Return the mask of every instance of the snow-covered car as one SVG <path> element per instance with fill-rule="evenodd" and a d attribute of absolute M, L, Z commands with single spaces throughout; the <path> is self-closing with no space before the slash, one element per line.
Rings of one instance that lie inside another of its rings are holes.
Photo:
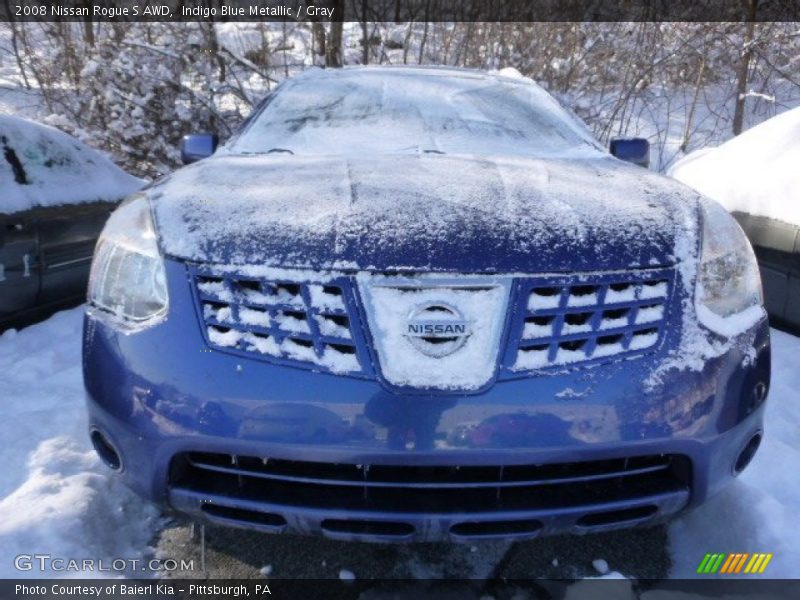
<path fill-rule="evenodd" d="M 0 160 L 0 329 L 27 319 L 34 314 L 85 300 L 90 264 L 96 241 L 109 215 L 122 199 L 143 186 L 144 182 L 127 174 L 98 152 L 59 130 L 14 116 L 0 115 L 0 145 L 3 156 Z"/>
<path fill-rule="evenodd" d="M 766 121 L 716 148 L 700 150 L 687 155 L 670 170 L 671 175 L 721 203 L 732 213 L 751 241 L 759 263 L 764 288 L 765 302 L 771 320 L 777 325 L 800 331 L 800 168 L 800 108 L 796 108 Z"/>
<path fill-rule="evenodd" d="M 577 120 L 531 80 L 475 71 L 376 67 L 309 71 L 283 83 L 221 149 L 210 134 L 187 138 L 182 151 L 192 163 L 130 198 L 111 217 L 98 243 L 92 269 L 83 348 L 91 438 L 98 453 L 134 490 L 163 506 L 217 523 L 346 539 L 392 541 L 521 538 L 556 532 L 582 533 L 658 522 L 707 500 L 746 467 L 759 445 L 770 374 L 770 342 L 756 262 L 746 238 L 726 210 L 682 184 L 609 155 Z"/>

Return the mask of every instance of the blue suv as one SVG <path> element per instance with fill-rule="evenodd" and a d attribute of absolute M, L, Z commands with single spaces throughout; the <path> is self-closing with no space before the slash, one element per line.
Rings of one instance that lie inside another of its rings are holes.
<path fill-rule="evenodd" d="M 770 374 L 769 332 L 754 255 L 742 231 L 722 208 L 681 184 L 644 169 L 648 150 L 644 140 L 615 140 L 609 155 L 577 120 L 539 87 L 521 76 L 437 68 L 348 68 L 310 71 L 286 81 L 263 101 L 235 136 L 217 150 L 214 135 L 187 136 L 183 146 L 184 161 L 192 163 L 130 198 L 112 215 L 98 243 L 92 269 L 83 345 L 91 440 L 103 460 L 138 493 L 168 508 L 214 522 L 275 532 L 290 531 L 352 540 L 413 541 L 521 538 L 558 532 L 583 533 L 658 522 L 703 502 L 738 475 L 759 447 Z"/>

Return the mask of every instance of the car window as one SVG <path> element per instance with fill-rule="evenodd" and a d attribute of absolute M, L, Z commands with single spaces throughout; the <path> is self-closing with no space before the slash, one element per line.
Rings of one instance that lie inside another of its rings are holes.
<path fill-rule="evenodd" d="M 599 149 L 583 125 L 570 116 L 552 97 L 532 83 L 495 77 L 445 75 L 437 76 L 404 73 L 362 72 L 355 74 L 347 73 L 301 77 L 282 88 L 265 108 L 230 146 L 232 152 L 259 153 L 280 150 L 303 154 L 333 154 L 386 153 L 407 151 L 494 154 L 552 154 L 574 149 Z"/>

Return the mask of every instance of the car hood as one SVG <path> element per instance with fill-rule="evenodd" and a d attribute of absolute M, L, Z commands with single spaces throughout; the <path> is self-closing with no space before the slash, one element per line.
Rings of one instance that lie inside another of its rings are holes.
<path fill-rule="evenodd" d="M 481 272 L 544 272 L 619 269 L 673 264 L 681 258 L 676 249 L 689 247 L 681 241 L 696 239 L 696 194 L 680 183 L 611 158 L 543 159 L 422 154 L 363 157 L 268 155 L 220 155 L 180 170 L 153 186 L 149 192 L 164 254 L 186 261 L 343 270 Z"/>

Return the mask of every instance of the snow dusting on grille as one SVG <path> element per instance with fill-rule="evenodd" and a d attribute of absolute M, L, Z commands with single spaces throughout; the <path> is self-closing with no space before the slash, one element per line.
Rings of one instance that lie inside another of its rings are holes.
<path fill-rule="evenodd" d="M 561 279 L 551 280 L 533 279 L 521 281 L 521 299 L 523 319 L 517 334 L 518 348 L 512 370 L 523 371 L 573 364 L 644 352 L 656 347 L 661 337 L 673 278 L 671 270 L 651 270 L 595 278 Z"/>
<path fill-rule="evenodd" d="M 367 360 L 359 355 L 352 315 L 348 305 L 352 302 L 350 284 L 346 277 L 322 278 L 318 281 L 304 279 L 235 274 L 227 270 L 208 267 L 196 267 L 191 270 L 208 343 L 212 347 L 284 363 L 295 363 L 336 373 L 362 374 Z"/>

